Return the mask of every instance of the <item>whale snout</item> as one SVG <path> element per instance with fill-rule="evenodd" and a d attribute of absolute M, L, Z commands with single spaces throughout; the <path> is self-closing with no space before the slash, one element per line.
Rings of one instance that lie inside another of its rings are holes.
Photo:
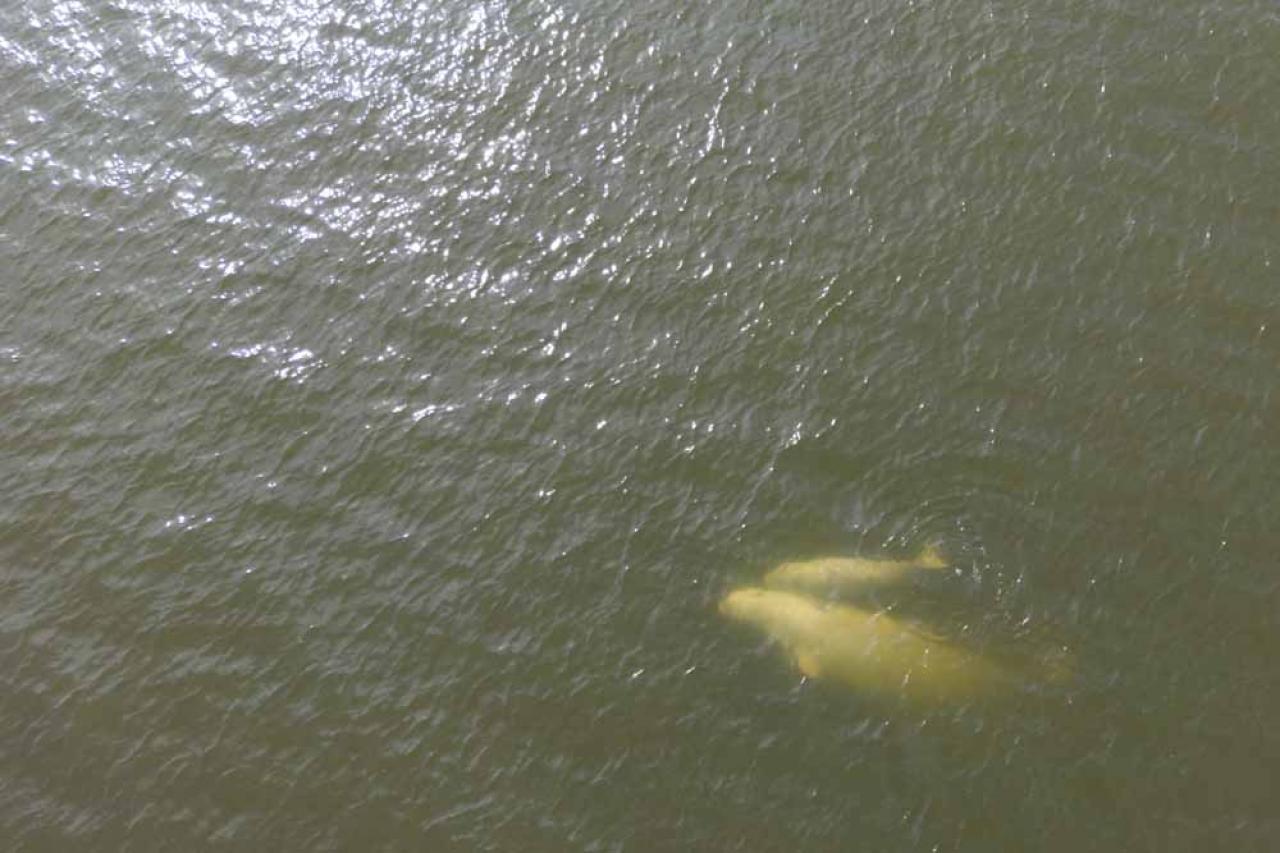
<path fill-rule="evenodd" d="M 722 616 L 737 619 L 743 619 L 747 618 L 755 602 L 761 599 L 763 591 L 755 588 L 740 588 L 731 591 L 719 602 L 718 609 Z"/>

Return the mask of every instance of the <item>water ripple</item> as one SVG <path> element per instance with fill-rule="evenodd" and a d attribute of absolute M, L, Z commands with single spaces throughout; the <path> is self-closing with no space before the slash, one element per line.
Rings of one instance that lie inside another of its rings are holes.
<path fill-rule="evenodd" d="M 961 4 L 733 6 L 452 2 L 34 2 L 0 9 L 0 305 L 0 600 L 0 726 L 8 768 L 0 820 L 17 850 L 200 846 L 479 849 L 825 849 L 859 838 L 870 849 L 1246 847 L 1273 828 L 1266 776 L 1277 762 L 1265 721 L 1280 692 L 1273 674 L 1277 305 L 1274 297 L 1276 14 L 1266 3 L 1171 5 L 1153 18 L 1113 4 L 977 10 Z M 1083 665 L 1071 702 L 1032 698 L 1005 714 L 939 708 L 915 720 L 799 680 L 786 661 L 726 630 L 713 615 L 717 596 L 782 559 L 826 553 L 904 553 L 939 540 L 956 570 L 915 605 L 983 648 L 1070 644 Z"/>

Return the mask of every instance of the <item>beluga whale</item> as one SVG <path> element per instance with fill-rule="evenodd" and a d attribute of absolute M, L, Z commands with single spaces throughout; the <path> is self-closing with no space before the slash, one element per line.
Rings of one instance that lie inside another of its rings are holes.
<path fill-rule="evenodd" d="M 909 580 L 913 576 L 947 569 L 950 565 L 936 544 L 928 544 L 912 557 L 898 560 L 843 556 L 822 557 L 808 560 L 784 562 L 767 573 L 762 581 L 768 588 L 808 592 L 839 593 L 865 587 L 882 586 Z"/>
<path fill-rule="evenodd" d="M 908 560 L 832 557 L 783 563 L 764 575 L 763 585 L 732 589 L 719 603 L 719 612 L 728 619 L 756 627 L 781 645 L 802 674 L 814 680 L 836 682 L 857 691 L 918 706 L 959 704 L 1065 682 L 1074 677 L 1074 664 L 1069 652 L 1059 648 L 1052 656 L 1017 654 L 988 655 L 872 603 L 850 601 L 840 595 L 867 587 L 875 589 L 949 567 L 937 546 L 929 545 Z"/>
<path fill-rule="evenodd" d="M 728 618 L 753 625 L 780 642 L 805 677 L 834 682 L 889 699 L 899 698 L 913 704 L 934 705 L 971 701 L 1018 686 L 1018 674 L 986 658 L 888 613 L 844 604 L 832 604 L 795 592 L 759 587 L 747 587 L 730 591 L 720 603 L 720 612 Z"/>

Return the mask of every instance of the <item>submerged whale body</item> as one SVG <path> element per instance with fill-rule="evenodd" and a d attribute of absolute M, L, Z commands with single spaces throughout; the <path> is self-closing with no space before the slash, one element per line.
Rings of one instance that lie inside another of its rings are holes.
<path fill-rule="evenodd" d="M 764 576 L 764 586 L 775 589 L 836 593 L 862 587 L 886 585 L 902 581 L 922 572 L 946 569 L 949 565 L 937 546 L 927 545 L 913 557 L 905 560 L 872 559 L 861 557 L 827 557 L 782 563 Z"/>
<path fill-rule="evenodd" d="M 930 635 L 886 613 L 842 604 L 832 605 L 795 592 L 750 586 L 731 591 L 720 603 L 720 612 L 727 617 L 761 628 L 785 647 L 802 673 L 815 679 L 831 681 L 888 698 L 897 698 L 924 705 L 965 702 L 1014 689 L 1022 680 L 1017 673 L 960 646 Z"/>

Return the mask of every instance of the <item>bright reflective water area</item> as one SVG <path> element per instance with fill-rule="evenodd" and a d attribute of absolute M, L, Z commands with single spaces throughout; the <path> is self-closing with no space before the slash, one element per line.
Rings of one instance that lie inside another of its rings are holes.
<path fill-rule="evenodd" d="M 0 9 L 0 832 L 6 850 L 1271 851 L 1280 843 L 1279 617 L 1280 329 L 1280 10 L 1273 2 L 599 2 L 26 0 Z M 957 569 L 906 603 L 978 650 L 1070 648 L 1078 678 L 1065 690 L 909 712 L 799 675 L 781 651 L 716 614 L 718 599 L 781 561 L 834 554 L 902 555 L 936 540 Z"/>

